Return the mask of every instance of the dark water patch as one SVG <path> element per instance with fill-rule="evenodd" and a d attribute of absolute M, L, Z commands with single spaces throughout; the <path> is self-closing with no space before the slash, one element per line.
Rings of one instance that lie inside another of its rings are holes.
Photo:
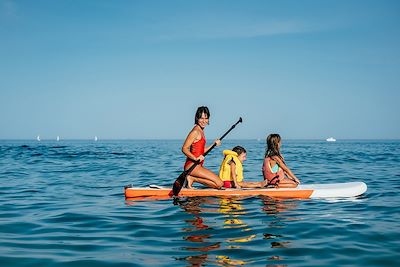
<path fill-rule="evenodd" d="M 52 146 L 49 148 L 56 149 L 63 149 L 68 147 L 69 146 L 64 146 L 60 145 L 62 146 Z"/>

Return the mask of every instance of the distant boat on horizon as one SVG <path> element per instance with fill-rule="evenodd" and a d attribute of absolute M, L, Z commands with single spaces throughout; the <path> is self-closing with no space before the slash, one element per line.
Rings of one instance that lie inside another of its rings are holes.
<path fill-rule="evenodd" d="M 58 141 L 60 141 L 60 137 L 58 135 L 56 139 Z"/>
<path fill-rule="evenodd" d="M 94 138 L 94 141 L 98 141 L 98 137 L 96 135 Z"/>
<path fill-rule="evenodd" d="M 330 137 L 325 140 L 328 142 L 336 142 L 336 139 L 332 137 Z"/>
<path fill-rule="evenodd" d="M 36 141 L 41 141 L 40 136 L 39 134 L 36 139 L 38 140 Z"/>

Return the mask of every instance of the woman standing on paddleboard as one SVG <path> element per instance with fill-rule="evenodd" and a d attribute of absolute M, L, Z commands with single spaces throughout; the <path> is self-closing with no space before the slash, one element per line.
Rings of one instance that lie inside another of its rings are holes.
<path fill-rule="evenodd" d="M 194 163 L 199 160 L 200 162 L 187 177 L 187 187 L 192 188 L 193 183 L 197 182 L 212 188 L 216 188 L 218 189 L 222 187 L 223 183 L 219 176 L 204 167 L 203 168 L 204 158 L 203 154 L 213 146 L 205 147 L 206 141 L 204 132 L 204 128 L 209 124 L 210 113 L 208 107 L 202 106 L 197 109 L 195 116 L 195 125 L 186 138 L 182 147 L 182 152 L 187 156 L 186 161 L 184 165 L 185 170 L 189 169 Z M 220 141 L 218 138 L 214 143 L 218 146 L 222 143 Z"/>

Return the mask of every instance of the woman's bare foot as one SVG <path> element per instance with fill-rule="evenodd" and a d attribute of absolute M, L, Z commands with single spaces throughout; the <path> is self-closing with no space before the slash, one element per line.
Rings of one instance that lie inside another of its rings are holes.
<path fill-rule="evenodd" d="M 260 187 L 266 187 L 268 184 L 268 180 L 266 179 L 262 182 L 261 183 L 262 186 Z"/>
<path fill-rule="evenodd" d="M 194 189 L 192 185 L 193 185 L 194 179 L 195 178 L 189 175 L 187 177 L 187 188 L 190 189 Z"/>

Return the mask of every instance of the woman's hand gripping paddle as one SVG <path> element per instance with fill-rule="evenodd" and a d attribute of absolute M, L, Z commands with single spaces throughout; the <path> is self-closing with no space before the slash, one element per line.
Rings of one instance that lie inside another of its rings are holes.
<path fill-rule="evenodd" d="M 200 162 L 201 161 L 195 161 L 193 165 L 188 169 L 182 172 L 178 178 L 174 181 L 172 192 L 173 192 L 173 196 L 177 196 L 181 190 L 187 178 L 187 177 Z M 240 117 L 238 121 L 233 125 L 232 126 L 219 140 L 222 140 L 229 132 L 235 128 L 237 124 L 242 123 L 242 118 Z M 203 156 L 205 157 L 216 145 L 216 143 L 214 143 L 209 150 L 205 152 Z"/>

